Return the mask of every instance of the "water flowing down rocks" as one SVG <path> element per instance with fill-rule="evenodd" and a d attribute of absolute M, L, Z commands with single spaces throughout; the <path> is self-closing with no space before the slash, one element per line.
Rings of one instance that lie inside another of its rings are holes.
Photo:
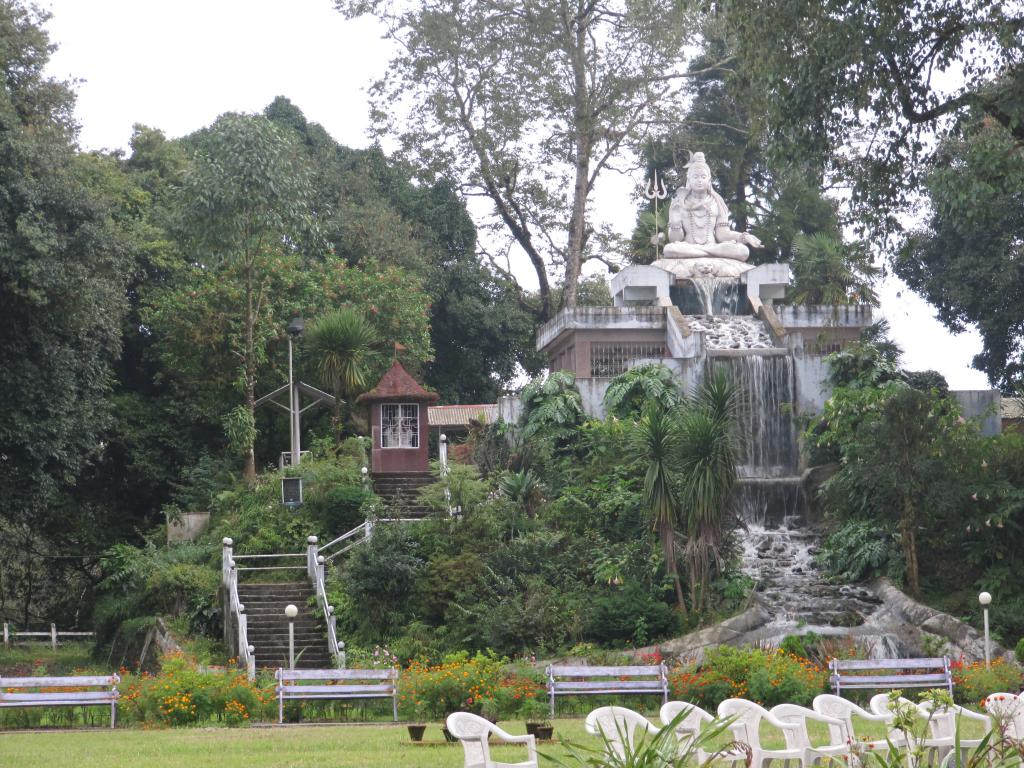
<path fill-rule="evenodd" d="M 686 319 L 691 329 L 703 333 L 706 348 L 712 350 L 771 349 L 774 345 L 771 338 L 760 319 L 746 315 L 687 315 Z"/>

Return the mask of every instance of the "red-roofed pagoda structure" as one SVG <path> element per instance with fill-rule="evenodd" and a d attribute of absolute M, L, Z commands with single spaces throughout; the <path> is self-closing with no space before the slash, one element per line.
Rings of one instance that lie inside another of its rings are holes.
<path fill-rule="evenodd" d="M 428 406 L 438 400 L 439 396 L 424 389 L 405 369 L 396 358 L 391 367 L 374 388 L 358 397 L 357 402 L 369 407 L 372 443 L 371 468 L 376 483 L 380 476 L 395 473 L 429 473 L 428 440 Z"/>

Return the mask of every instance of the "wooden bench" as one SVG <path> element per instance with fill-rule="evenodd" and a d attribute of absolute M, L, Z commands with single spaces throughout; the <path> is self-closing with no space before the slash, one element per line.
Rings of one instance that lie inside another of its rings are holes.
<path fill-rule="evenodd" d="M 953 680 L 948 657 L 928 658 L 853 660 L 834 659 L 830 661 L 830 681 L 837 696 L 844 689 L 892 689 L 915 688 L 944 688 L 953 694 Z"/>
<path fill-rule="evenodd" d="M 633 694 L 661 694 L 663 704 L 668 701 L 668 674 L 665 664 L 638 666 L 579 666 L 551 665 L 546 668 L 551 717 L 555 715 L 555 697 L 561 695 Z"/>
<path fill-rule="evenodd" d="M 116 721 L 116 706 L 119 695 L 117 688 L 121 678 L 114 674 L 107 676 L 22 677 L 0 677 L 0 708 L 46 706 L 91 706 L 110 705 L 111 711 L 110 727 L 114 729 Z"/>
<path fill-rule="evenodd" d="M 330 700 L 388 698 L 392 699 L 394 719 L 397 723 L 397 690 L 398 670 L 393 668 L 387 669 L 317 669 L 295 670 L 279 668 L 275 673 L 277 682 L 276 690 L 279 702 L 279 723 L 283 722 L 284 701 L 289 700 Z"/>

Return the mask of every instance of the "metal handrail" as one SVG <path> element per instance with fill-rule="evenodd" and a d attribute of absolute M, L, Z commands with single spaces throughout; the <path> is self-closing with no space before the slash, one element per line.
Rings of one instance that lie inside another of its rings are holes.
<path fill-rule="evenodd" d="M 303 557 L 307 557 L 305 553 L 283 553 L 279 554 L 264 554 L 234 555 L 234 560 L 265 558 Z"/>
<path fill-rule="evenodd" d="M 237 571 L 255 571 L 278 570 L 301 570 L 306 567 L 302 565 L 295 565 L 293 566 L 259 566 L 237 567 Z"/>
<path fill-rule="evenodd" d="M 323 612 L 327 630 L 329 650 L 338 668 L 342 669 L 346 668 L 346 654 L 344 642 L 339 642 L 337 636 L 337 620 L 334 606 L 329 604 L 325 583 L 325 558 L 319 554 L 318 541 L 317 536 L 308 536 L 307 541 L 307 572 L 313 584 L 319 606 Z"/>
<path fill-rule="evenodd" d="M 361 530 L 365 528 L 366 524 L 365 522 L 341 535 L 319 548 L 320 553 L 329 548 L 358 534 Z"/>
<path fill-rule="evenodd" d="M 222 556 L 222 583 L 228 591 L 228 611 L 235 619 L 238 636 L 238 650 L 239 658 L 245 665 L 247 676 L 250 681 L 255 679 L 255 648 L 248 643 L 247 628 L 247 617 L 245 613 L 245 606 L 241 603 L 238 592 L 238 568 L 232 555 L 233 551 L 233 541 L 229 538 L 224 538 Z"/>

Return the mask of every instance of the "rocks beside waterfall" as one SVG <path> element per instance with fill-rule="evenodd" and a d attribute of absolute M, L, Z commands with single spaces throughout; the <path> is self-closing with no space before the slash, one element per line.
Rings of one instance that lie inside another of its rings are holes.
<path fill-rule="evenodd" d="M 762 321 L 756 317 L 744 315 L 687 315 L 686 320 L 691 330 L 704 334 L 705 347 L 709 350 L 730 350 L 770 349 L 775 346 Z"/>
<path fill-rule="evenodd" d="M 904 593 L 884 578 L 868 584 L 844 585 L 840 588 L 861 603 L 875 608 L 863 623 L 858 616 L 851 625 L 839 623 L 836 615 L 821 614 L 820 623 L 808 624 L 781 621 L 766 602 L 764 593 L 753 594 L 750 607 L 739 614 L 719 623 L 651 647 L 635 649 L 638 656 L 659 649 L 668 658 L 700 662 L 706 649 L 719 645 L 733 646 L 779 644 L 786 635 L 813 631 L 820 635 L 849 636 L 869 646 L 871 655 L 876 658 L 923 655 L 924 635 L 936 637 L 945 642 L 942 653 L 953 658 L 963 657 L 970 661 L 984 659 L 984 639 L 979 631 L 950 615 L 924 605 Z M 994 642 L 991 647 L 993 658 L 1004 656 L 1011 660 L 1012 654 Z"/>
<path fill-rule="evenodd" d="M 955 617 L 920 603 L 904 593 L 886 579 L 879 579 L 870 586 L 880 600 L 882 608 L 872 617 L 872 623 L 900 628 L 902 638 L 911 647 L 921 647 L 923 634 L 928 634 L 939 638 L 946 642 L 945 654 L 955 658 L 961 655 L 970 660 L 984 659 L 984 638 L 981 632 Z M 1012 661 L 1012 654 L 996 643 L 991 642 L 991 657 L 1005 656 Z"/>

